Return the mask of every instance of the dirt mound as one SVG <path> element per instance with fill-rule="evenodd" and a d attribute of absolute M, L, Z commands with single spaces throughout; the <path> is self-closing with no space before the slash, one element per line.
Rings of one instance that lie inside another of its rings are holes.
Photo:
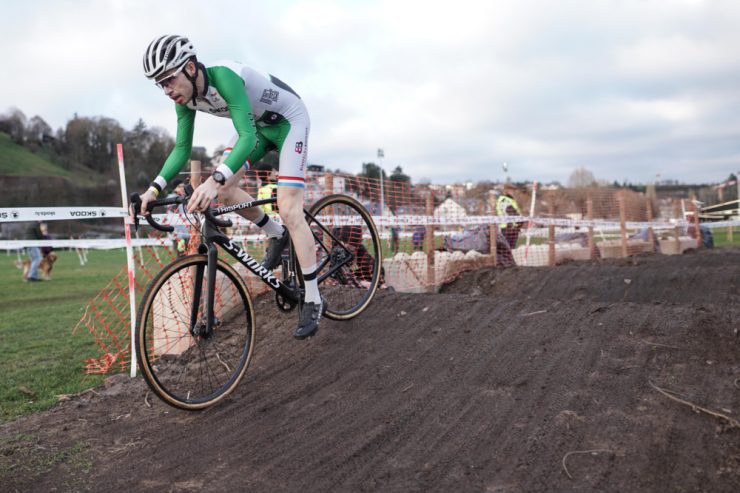
<path fill-rule="evenodd" d="M 506 298 L 521 297 L 528 299 L 585 299 L 595 301 L 648 303 L 657 302 L 682 303 L 737 303 L 740 299 L 740 277 L 736 268 L 740 263 L 740 250 L 709 250 L 677 257 L 653 255 L 589 262 L 574 262 L 554 268 L 539 267 L 504 269 L 486 269 L 464 275 L 459 279 L 443 288 L 442 292 L 463 292 L 472 294 Z"/>
<path fill-rule="evenodd" d="M 91 490 L 180 491 L 737 491 L 740 486 L 740 369 L 738 361 L 740 317 L 737 284 L 740 274 L 739 251 L 711 251 L 678 257 L 645 257 L 621 261 L 565 265 L 552 269 L 485 270 L 464 275 L 438 295 L 380 294 L 363 316 L 348 323 L 324 323 L 318 336 L 304 343 L 291 340 L 294 317 L 278 316 L 269 299 L 260 300 L 259 340 L 252 366 L 238 391 L 223 404 L 198 414 L 172 410 L 151 396 L 141 380 L 118 379 L 108 388 L 86 393 L 47 412 L 29 416 L 0 428 L 0 481 L 11 491 Z"/>

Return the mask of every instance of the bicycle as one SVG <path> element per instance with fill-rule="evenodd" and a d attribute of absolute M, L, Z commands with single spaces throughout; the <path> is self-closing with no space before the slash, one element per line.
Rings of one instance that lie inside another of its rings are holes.
<path fill-rule="evenodd" d="M 227 213 L 276 202 L 276 197 L 208 209 L 200 216 L 201 240 L 197 253 L 178 258 L 163 268 L 147 286 L 137 315 L 135 336 L 138 364 L 150 389 L 167 404 L 186 410 L 202 410 L 219 402 L 234 391 L 244 376 L 254 351 L 256 326 L 254 305 L 240 272 L 218 255 L 217 245 L 274 291 L 276 303 L 281 312 L 290 312 L 302 303 L 304 291 L 302 274 L 291 242 L 282 259 L 279 277 L 266 269 L 234 240 L 218 229 L 232 226 L 231 221 L 217 217 Z M 327 306 L 324 317 L 335 320 L 349 320 L 360 314 L 370 303 L 381 281 L 382 262 L 379 236 L 371 216 L 357 200 L 345 195 L 330 195 L 319 200 L 304 213 L 313 234 L 316 247 L 318 282 Z M 187 202 L 189 193 L 185 196 L 160 199 L 149 203 L 147 208 L 150 212 L 159 207 Z M 152 228 L 170 233 L 175 228 L 159 223 L 148 213 L 145 218 Z M 132 194 L 131 201 L 135 211 L 140 211 L 139 194 Z M 138 212 L 134 224 L 138 227 Z"/>

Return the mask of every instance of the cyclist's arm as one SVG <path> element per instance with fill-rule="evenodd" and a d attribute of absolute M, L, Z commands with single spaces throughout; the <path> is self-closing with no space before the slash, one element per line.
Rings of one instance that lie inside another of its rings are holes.
<path fill-rule="evenodd" d="M 161 192 L 172 178 L 177 175 L 189 159 L 191 154 L 194 129 L 195 110 L 193 110 L 184 105 L 176 105 L 177 121 L 177 128 L 176 141 L 175 145 L 154 182 L 152 182 L 152 186 Z"/>
<path fill-rule="evenodd" d="M 227 104 L 232 121 L 237 133 L 238 138 L 226 160 L 217 169 L 228 179 L 245 163 L 257 144 L 257 134 L 251 104 L 245 90 L 245 83 L 243 79 L 229 68 L 220 66 L 209 69 L 209 76 L 213 85 L 219 92 Z"/>

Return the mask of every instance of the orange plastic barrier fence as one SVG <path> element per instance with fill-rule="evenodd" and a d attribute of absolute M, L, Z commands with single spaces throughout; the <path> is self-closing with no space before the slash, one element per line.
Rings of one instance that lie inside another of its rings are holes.
<path fill-rule="evenodd" d="M 380 181 L 362 176 L 308 172 L 305 201 L 310 205 L 324 195 L 338 193 L 349 194 L 364 204 L 374 217 L 381 236 L 385 289 L 407 292 L 426 292 L 435 290 L 464 271 L 483 267 L 550 266 L 572 261 L 619 257 L 648 252 L 676 254 L 701 245 L 697 224 L 684 221 L 684 211 L 692 211 L 693 203 L 656 195 L 654 191 L 643 194 L 626 189 L 604 188 L 557 189 L 526 187 L 505 187 L 499 184 L 457 185 L 417 185 L 386 179 L 381 190 Z M 130 365 L 130 330 L 127 271 L 123 265 L 121 272 L 90 301 L 79 325 L 92 333 L 100 348 L 100 356 L 86 362 L 86 372 L 101 373 L 125 371 Z M 182 214 L 172 210 L 163 220 L 178 225 L 173 235 L 161 236 L 145 227 L 142 231 L 160 239 L 160 246 L 135 249 L 137 301 L 146 286 L 162 267 L 179 256 L 195 251 L 199 243 L 199 233 Z M 258 259 L 263 254 L 265 237 L 254 225 L 235 215 L 235 224 L 231 231 Z M 242 187 L 257 199 L 259 189 L 268 184 L 266 175 L 251 174 L 242 181 Z M 258 282 L 248 282 L 253 295 L 264 292 L 264 286 Z"/>

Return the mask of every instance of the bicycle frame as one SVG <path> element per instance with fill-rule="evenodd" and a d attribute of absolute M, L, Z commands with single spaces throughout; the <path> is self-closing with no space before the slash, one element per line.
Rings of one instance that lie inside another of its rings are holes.
<path fill-rule="evenodd" d="M 204 253 L 208 254 L 208 264 L 209 270 L 208 285 L 209 291 L 215 281 L 215 268 L 217 257 L 216 245 L 219 245 L 246 268 L 258 277 L 268 286 L 286 299 L 295 303 L 299 301 L 300 294 L 298 290 L 293 289 L 286 285 L 274 276 L 271 271 L 265 268 L 253 257 L 246 252 L 234 241 L 222 232 L 211 221 L 205 220 L 202 229 L 203 246 L 207 249 Z M 212 209 L 212 217 L 226 213 L 261 205 L 275 201 L 273 198 Z"/>
<path fill-rule="evenodd" d="M 205 210 L 201 230 L 202 242 L 199 248 L 199 253 L 207 255 L 206 325 L 204 335 L 211 334 L 214 321 L 214 312 L 212 296 L 215 290 L 218 254 L 217 245 L 221 247 L 269 287 L 276 292 L 278 297 L 294 306 L 301 302 L 302 290 L 299 285 L 301 274 L 292 243 L 290 243 L 290 256 L 288 265 L 284 265 L 284 280 L 288 280 L 286 267 L 292 271 L 296 282 L 294 286 L 290 286 L 276 277 L 259 262 L 245 251 L 233 240 L 217 228 L 231 226 L 231 221 L 219 219 L 216 217 L 227 213 L 278 202 L 276 198 L 268 198 Z M 334 245 L 339 245 L 348 255 L 335 263 L 316 279 L 319 284 L 336 273 L 345 265 L 354 261 L 354 255 L 327 227 L 322 224 L 307 210 L 303 209 L 305 217 L 311 220 L 332 240 Z M 191 331 L 199 331 L 200 327 L 196 328 L 198 321 L 198 310 L 202 294 L 203 271 L 199 268 L 195 275 L 195 287 L 193 291 L 193 306 L 191 314 Z M 182 198 L 169 198 L 151 201 L 149 210 L 158 206 L 184 203 Z M 144 215 L 145 219 L 154 228 L 164 232 L 171 232 L 174 228 L 157 223 L 150 215 Z M 317 268 L 318 272 L 322 271 L 330 261 L 328 256 Z M 139 201 L 138 194 L 132 194 L 131 203 Z M 323 242 L 319 242 L 327 253 L 327 249 Z M 138 215 L 135 224 L 138 228 Z"/>
<path fill-rule="evenodd" d="M 231 243 L 231 239 L 221 233 L 214 227 L 210 225 L 211 231 L 216 231 L 213 240 L 219 244 L 251 271 L 260 278 L 274 290 L 278 291 L 278 287 L 267 280 L 261 272 L 262 267 L 257 261 L 254 265 L 259 269 L 255 271 L 253 267 L 245 263 L 239 255 L 245 255 L 254 262 L 254 259 L 240 249 L 237 245 L 233 245 L 236 249 L 227 247 L 222 241 L 225 239 Z M 214 208 L 210 210 L 210 218 L 217 226 L 228 226 L 231 225 L 214 218 L 220 215 L 244 209 L 263 205 L 277 203 L 277 198 L 272 198 L 262 199 L 233 205 Z M 350 263 L 353 259 L 354 255 L 345 248 L 350 255 L 349 257 L 334 266 L 316 279 L 319 284 L 342 268 L 345 264 Z M 327 235 L 337 244 L 343 244 L 340 240 L 314 216 L 310 212 L 304 208 L 303 211 L 306 218 L 311 220 Z M 326 260 L 316 267 L 319 273 L 327 264 L 329 260 Z M 207 238 L 208 236 L 204 230 L 203 237 Z M 217 239 L 220 235 L 221 240 Z"/>
<path fill-rule="evenodd" d="M 207 208 L 188 221 L 200 230 L 200 243 L 196 254 L 178 258 L 163 268 L 147 287 L 137 316 L 136 334 L 137 354 L 147 385 L 165 402 L 180 409 L 201 410 L 220 401 L 234 390 L 244 376 L 253 352 L 257 320 L 251 294 L 244 280 L 248 270 L 274 291 L 278 309 L 284 313 L 293 310 L 304 302 L 305 284 L 293 243 L 288 241 L 288 253 L 280 252 L 283 273 L 268 271 L 250 254 L 252 250 L 223 230 L 233 223 L 220 215 L 275 202 L 276 197 L 217 208 Z M 313 236 L 313 246 L 318 272 L 317 281 L 322 284 L 322 301 L 326 301 L 325 317 L 334 320 L 350 320 L 365 310 L 382 281 L 382 255 L 379 238 L 371 216 L 355 198 L 338 195 L 329 195 L 320 199 L 304 214 Z M 134 227 L 138 227 L 139 219 L 144 219 L 154 228 L 164 233 L 173 233 L 176 226 L 155 220 L 151 213 L 158 207 L 187 203 L 192 189 L 186 195 L 149 201 L 143 215 L 139 194 L 131 194 Z M 245 269 L 234 269 L 235 262 L 226 258 L 218 259 L 220 246 Z"/>
<path fill-rule="evenodd" d="M 228 253 L 261 280 L 279 296 L 293 304 L 298 304 L 301 299 L 301 288 L 297 285 L 293 287 L 289 286 L 275 276 L 259 262 L 245 251 L 233 240 L 219 230 L 218 226 L 229 226 L 230 222 L 215 218 L 220 215 L 262 205 L 275 203 L 277 198 L 268 198 L 233 205 L 214 208 L 205 214 L 206 218 L 203 224 L 201 233 L 203 240 L 201 253 L 208 254 L 207 294 L 215 292 L 217 253 L 216 245 L 220 245 Z M 317 278 L 318 284 L 340 270 L 344 265 L 353 261 L 355 255 L 343 246 L 349 255 Z M 304 215 L 311 220 L 337 244 L 341 244 L 334 234 L 330 231 L 304 208 Z M 202 272 L 197 272 L 196 277 L 196 284 L 197 288 L 194 292 L 193 312 L 196 312 L 201 293 Z M 213 301 L 206 298 L 207 320 L 207 332 L 211 331 L 213 320 Z M 291 251 L 289 265 L 293 272 L 300 271 L 291 240 L 290 247 Z M 329 261 L 327 257 L 317 268 L 317 272 L 323 269 Z M 197 313 L 192 313 L 191 322 L 193 328 L 196 321 Z"/>

